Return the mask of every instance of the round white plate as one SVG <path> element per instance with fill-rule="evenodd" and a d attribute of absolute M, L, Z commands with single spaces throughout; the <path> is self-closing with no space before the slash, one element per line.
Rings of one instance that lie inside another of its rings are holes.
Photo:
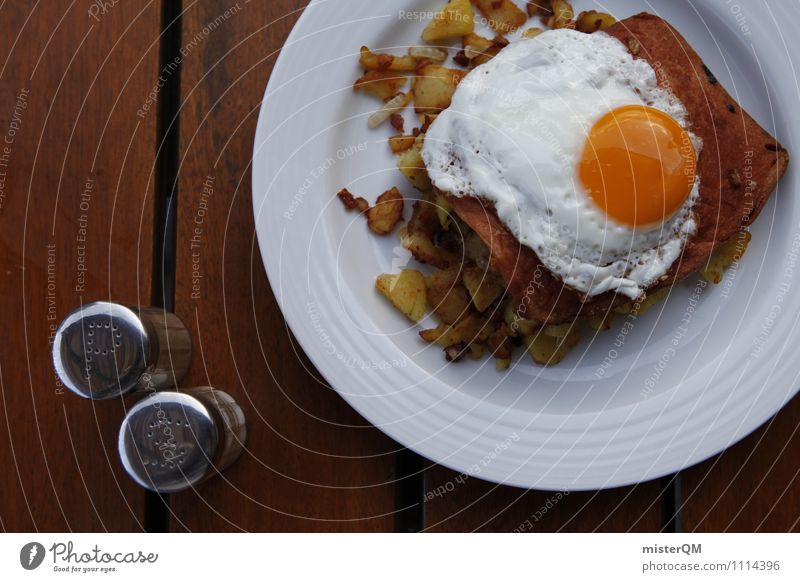
<path fill-rule="evenodd" d="M 345 212 L 335 195 L 343 186 L 371 201 L 395 184 L 410 198 L 417 195 L 397 170 L 385 140 L 392 132 L 387 126 L 369 131 L 366 119 L 379 105 L 376 99 L 353 92 L 360 46 L 399 53 L 418 42 L 428 12 L 441 6 L 444 0 L 321 0 L 312 2 L 289 37 L 272 74 L 259 117 L 253 163 L 253 197 L 259 244 L 272 287 L 299 343 L 330 384 L 363 416 L 394 439 L 437 463 L 494 482 L 539 489 L 596 489 L 644 481 L 688 467 L 734 444 L 777 412 L 797 392 L 800 300 L 798 176 L 794 165 L 752 229 L 754 239 L 742 263 L 729 271 L 722 285 L 704 287 L 694 279 L 673 289 L 668 300 L 637 320 L 619 317 L 611 331 L 585 338 L 577 349 L 555 368 L 540 368 L 522 354 L 512 371 L 497 374 L 492 359 L 447 366 L 439 348 L 425 344 L 417 335 L 422 326 L 412 326 L 374 290 L 374 279 L 380 272 L 395 272 L 412 262 L 395 237 L 380 238 L 368 233 L 363 216 Z M 600 7 L 622 18 L 645 10 L 663 16 L 683 33 L 735 97 L 792 151 L 799 151 L 798 81 L 792 62 L 800 58 L 797 34 L 789 27 L 800 18 L 800 5 L 794 2 L 744 1 L 609 0 L 603 3 L 576 0 L 576 10 Z"/>

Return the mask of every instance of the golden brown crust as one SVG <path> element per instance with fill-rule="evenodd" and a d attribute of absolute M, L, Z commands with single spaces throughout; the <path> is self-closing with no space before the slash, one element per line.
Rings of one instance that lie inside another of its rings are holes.
<path fill-rule="evenodd" d="M 699 230 L 686 247 L 680 259 L 662 280 L 647 291 L 672 285 L 695 271 L 707 261 L 713 250 L 755 220 L 788 167 L 789 155 L 782 145 L 743 110 L 716 79 L 697 54 L 677 31 L 663 19 L 646 12 L 619 22 L 604 32 L 620 40 L 635 57 L 647 60 L 656 71 L 661 85 L 669 88 L 684 104 L 689 114 L 693 132 L 703 140 L 703 150 L 699 160 L 700 198 L 695 208 Z M 560 323 L 573 320 L 577 316 L 601 313 L 625 299 L 611 292 L 585 301 L 583 295 L 565 286 L 544 267 L 530 248 L 521 245 L 499 220 L 493 209 L 476 198 L 450 198 L 450 203 L 462 219 L 481 236 L 492 251 L 492 266 L 504 278 L 523 318 L 550 323 Z"/>

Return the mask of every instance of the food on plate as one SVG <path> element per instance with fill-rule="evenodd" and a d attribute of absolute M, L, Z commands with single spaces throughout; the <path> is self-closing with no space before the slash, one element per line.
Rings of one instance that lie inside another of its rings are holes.
<path fill-rule="evenodd" d="M 474 3 L 485 18 L 489 27 L 498 33 L 509 33 L 517 29 L 527 22 L 528 18 L 525 12 L 518 7 L 512 0 L 473 0 Z"/>
<path fill-rule="evenodd" d="M 387 101 L 383 107 L 376 112 L 372 114 L 368 120 L 368 124 L 371 129 L 375 129 L 396 114 L 404 109 L 412 100 L 414 96 L 412 91 L 407 93 L 399 93 Z"/>
<path fill-rule="evenodd" d="M 367 71 L 363 76 L 358 79 L 354 85 L 354 90 L 359 91 L 365 91 L 375 96 L 384 101 L 387 101 L 399 93 L 408 80 L 408 78 L 397 73 L 376 71 Z"/>
<path fill-rule="evenodd" d="M 393 305 L 410 319 L 416 322 L 422 319 L 426 310 L 426 292 L 424 275 L 419 271 L 411 269 L 405 269 L 398 274 L 381 274 L 376 281 L 376 288 L 393 303 Z"/>
<path fill-rule="evenodd" d="M 406 316 L 419 322 L 428 311 L 439 324 L 420 332 L 421 339 L 442 349 L 448 362 L 493 355 L 497 371 L 509 369 L 520 346 L 538 365 L 555 366 L 579 343 L 583 330 L 594 334 L 611 329 L 615 317 L 640 317 L 666 298 L 678 282 L 694 274 L 719 284 L 728 268 L 740 261 L 752 237 L 746 228 L 755 220 L 788 166 L 789 153 L 736 103 L 680 34 L 661 18 L 645 13 L 617 22 L 612 15 L 591 10 L 575 16 L 570 4 L 562 0 L 527 2 L 527 15 L 540 17 L 551 30 L 524 26 L 528 16 L 512 2 L 472 0 L 497 35 L 490 40 L 474 27 L 455 34 L 456 14 L 473 14 L 468 2 L 449 2 L 439 14 L 445 14 L 426 29 L 425 40 L 460 39 L 463 50 L 451 53 L 456 69 L 435 53 L 417 49 L 404 58 L 361 51 L 364 75 L 356 87 L 384 99 L 396 111 L 413 103 L 421 124 L 407 135 L 397 119 L 392 122 L 399 134 L 387 139 L 400 170 L 420 194 L 408 223 L 399 232 L 401 243 L 426 269 L 425 273 L 411 269 L 380 276 L 375 286 Z M 371 215 L 375 233 L 391 233 L 402 218 L 402 193 L 393 188 L 373 207 L 345 191 L 339 194 L 346 206 Z M 413 74 L 413 91 L 391 95 L 398 74 Z"/>
<path fill-rule="evenodd" d="M 397 225 L 402 219 L 404 204 L 403 196 L 395 186 L 379 196 L 374 206 L 370 207 L 368 202 L 363 197 L 356 197 L 346 188 L 341 190 L 337 195 L 347 210 L 355 210 L 366 215 L 369 229 L 374 233 L 380 235 L 385 235 L 393 232 Z"/>
<path fill-rule="evenodd" d="M 474 31 L 474 14 L 470 0 L 452 0 L 438 12 L 422 33 L 423 40 L 430 42 L 462 37 Z"/>

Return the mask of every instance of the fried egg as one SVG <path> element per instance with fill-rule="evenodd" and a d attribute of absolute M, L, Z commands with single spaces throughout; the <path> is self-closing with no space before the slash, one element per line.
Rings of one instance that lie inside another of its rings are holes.
<path fill-rule="evenodd" d="M 501 221 L 524 244 L 535 252 L 545 267 L 571 287 L 591 297 L 611 290 L 635 299 L 666 274 L 698 227 L 691 211 L 699 196 L 698 158 L 703 142 L 692 133 L 685 106 L 667 89 L 658 85 L 656 70 L 644 60 L 635 59 L 617 39 L 601 32 L 590 35 L 562 28 L 510 44 L 492 60 L 472 71 L 460 84 L 449 108 L 441 113 L 426 133 L 423 158 L 435 187 L 456 196 L 478 196 L 493 205 Z"/>

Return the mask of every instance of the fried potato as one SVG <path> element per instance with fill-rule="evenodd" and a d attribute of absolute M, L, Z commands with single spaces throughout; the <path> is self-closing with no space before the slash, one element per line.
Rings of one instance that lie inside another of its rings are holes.
<path fill-rule="evenodd" d="M 577 345 L 580 340 L 580 332 L 577 326 L 573 326 L 572 330 L 564 337 L 559 338 L 543 333 L 539 333 L 526 339 L 529 353 L 535 363 L 546 366 L 552 366 L 560 363 L 573 348 Z"/>
<path fill-rule="evenodd" d="M 464 257 L 474 262 L 480 266 L 485 266 L 489 264 L 490 254 L 489 249 L 479 235 L 469 228 L 463 242 Z"/>
<path fill-rule="evenodd" d="M 504 293 L 505 288 L 498 276 L 491 272 L 477 267 L 469 267 L 464 269 L 462 277 L 465 286 L 469 292 L 476 309 L 482 313 L 498 299 Z"/>
<path fill-rule="evenodd" d="M 705 266 L 698 271 L 699 275 L 708 282 L 714 284 L 718 284 L 723 280 L 725 270 L 730 266 L 739 262 L 744 254 L 751 240 L 752 236 L 748 231 L 741 231 L 735 235 L 729 240 L 721 245 L 713 252 Z"/>
<path fill-rule="evenodd" d="M 496 37 L 495 39 L 489 39 L 476 34 L 472 34 L 465 36 L 462 40 L 462 44 L 465 56 L 469 60 L 471 68 L 477 67 L 489 61 L 497 55 L 508 43 L 507 39 L 501 36 Z"/>
<path fill-rule="evenodd" d="M 383 193 L 377 200 L 375 205 L 367 211 L 368 227 L 375 233 L 379 235 L 385 235 L 391 233 L 402 219 L 404 204 L 403 196 L 395 186 L 390 190 Z"/>
<path fill-rule="evenodd" d="M 422 38 L 427 42 L 449 39 L 463 36 L 474 31 L 474 13 L 469 0 L 452 0 L 439 11 L 425 29 L 422 34 Z"/>
<path fill-rule="evenodd" d="M 435 201 L 437 216 L 443 230 L 448 230 L 452 222 L 453 212 L 451 207 L 444 195 L 437 191 L 435 194 Z"/>
<path fill-rule="evenodd" d="M 407 82 L 407 78 L 397 73 L 376 71 L 367 71 L 362 77 L 357 80 L 354 86 L 354 91 L 363 91 L 373 95 L 384 101 L 388 100 L 397 94 Z"/>
<path fill-rule="evenodd" d="M 487 24 L 496 32 L 505 34 L 513 31 L 520 27 L 527 21 L 528 17 L 525 12 L 518 7 L 512 0 L 472 0 L 479 10 L 487 20 Z"/>
<path fill-rule="evenodd" d="M 664 288 L 647 294 L 644 300 L 639 303 L 638 306 L 634 305 L 633 310 L 636 316 L 642 316 L 650 310 L 654 306 L 663 300 L 668 296 L 670 289 L 668 288 Z"/>
<path fill-rule="evenodd" d="M 614 317 L 614 312 L 610 312 L 603 315 L 598 315 L 587 317 L 586 320 L 590 328 L 596 331 L 607 331 L 611 328 Z"/>
<path fill-rule="evenodd" d="M 402 172 L 415 188 L 421 191 L 429 191 L 432 187 L 431 182 L 421 154 L 424 141 L 424 136 L 421 135 L 416 138 L 413 146 L 403 152 L 398 158 L 397 163 L 398 169 Z"/>
<path fill-rule="evenodd" d="M 460 268 L 454 267 L 446 270 L 435 272 L 426 278 L 427 300 L 433 311 L 442 322 L 448 324 L 453 324 L 469 314 L 470 302 L 470 297 L 466 289 L 460 282 Z"/>
<path fill-rule="evenodd" d="M 487 345 L 494 356 L 498 359 L 510 359 L 513 354 L 513 347 L 509 335 L 507 326 L 503 321 L 487 339 Z"/>
<path fill-rule="evenodd" d="M 576 30 L 586 33 L 592 33 L 606 29 L 616 23 L 616 19 L 610 14 L 592 10 L 581 12 L 576 19 L 575 26 Z"/>
<path fill-rule="evenodd" d="M 569 28 L 574 28 L 575 24 L 573 20 L 574 14 L 573 7 L 565 0 L 552 0 L 551 7 L 552 15 L 548 18 L 546 22 L 548 26 L 554 29 Z"/>
<path fill-rule="evenodd" d="M 413 72 L 419 64 L 417 59 L 409 55 L 399 56 L 372 52 L 368 47 L 364 46 L 360 50 L 360 63 L 361 67 L 369 71 L 378 71 L 385 72 L 389 71 L 396 72 Z"/>
<path fill-rule="evenodd" d="M 429 343 L 435 343 L 446 348 L 462 343 L 469 345 L 480 330 L 481 322 L 477 316 L 472 315 L 464 319 L 454 325 L 441 324 L 437 328 L 430 330 L 424 330 L 419 333 L 422 339 Z"/>
<path fill-rule="evenodd" d="M 395 275 L 381 274 L 376 281 L 376 288 L 386 297 L 390 300 L 395 307 L 413 321 L 419 321 L 425 315 L 426 307 L 426 296 L 425 279 L 421 272 L 411 269 L 406 269 Z"/>
<path fill-rule="evenodd" d="M 431 190 L 423 192 L 421 198 L 414 203 L 412 215 L 407 226 L 407 230 L 411 233 L 423 233 L 429 238 L 434 239 L 441 229 L 436 210 L 435 200 L 435 196 Z"/>
<path fill-rule="evenodd" d="M 449 252 L 435 246 L 429 237 L 422 233 L 410 233 L 406 228 L 401 231 L 401 244 L 419 261 L 426 264 L 429 264 L 441 269 L 445 269 L 455 262 L 456 258 Z"/>
<path fill-rule="evenodd" d="M 394 136 L 389 138 L 388 142 L 393 154 L 399 154 L 413 147 L 417 137 L 413 135 L 401 135 Z"/>
<path fill-rule="evenodd" d="M 417 69 L 414 81 L 415 109 L 417 113 L 427 113 L 440 111 L 450 106 L 453 94 L 457 86 L 466 75 L 466 71 L 451 69 L 432 63 L 421 66 Z"/>
<path fill-rule="evenodd" d="M 364 198 L 360 197 L 356 198 L 348 189 L 344 188 L 338 192 L 337 195 L 344 205 L 347 210 L 356 210 L 362 213 L 369 211 L 369 204 Z"/>
<path fill-rule="evenodd" d="M 527 12 L 530 17 L 537 15 L 552 14 L 550 0 L 528 0 L 526 3 L 526 8 Z"/>
<path fill-rule="evenodd" d="M 510 299 L 505 302 L 503 312 L 503 317 L 508 329 L 508 334 L 513 337 L 526 336 L 530 336 L 535 334 L 541 329 L 542 325 L 538 322 L 525 319 L 519 316 L 516 311 L 513 303 Z"/>
<path fill-rule="evenodd" d="M 511 358 L 498 358 L 495 360 L 496 370 L 498 372 L 502 372 L 508 370 L 512 361 Z"/>
<path fill-rule="evenodd" d="M 386 102 L 384 106 L 369 117 L 368 124 L 371 129 L 375 129 L 383 123 L 408 105 L 414 97 L 413 92 L 407 93 L 400 93 Z"/>
<path fill-rule="evenodd" d="M 430 46 L 414 46 L 409 48 L 408 53 L 411 56 L 420 60 L 428 60 L 439 63 L 444 62 L 448 56 L 448 51 L 444 49 Z"/>
<path fill-rule="evenodd" d="M 521 37 L 525 39 L 531 39 L 541 34 L 544 30 L 535 26 L 534 28 L 530 28 L 526 30 L 522 33 Z"/>
<path fill-rule="evenodd" d="M 553 325 L 547 325 L 542 329 L 543 333 L 549 336 L 557 338 L 563 338 L 568 336 L 571 332 L 574 326 L 572 323 L 565 323 L 567 324 Z"/>

